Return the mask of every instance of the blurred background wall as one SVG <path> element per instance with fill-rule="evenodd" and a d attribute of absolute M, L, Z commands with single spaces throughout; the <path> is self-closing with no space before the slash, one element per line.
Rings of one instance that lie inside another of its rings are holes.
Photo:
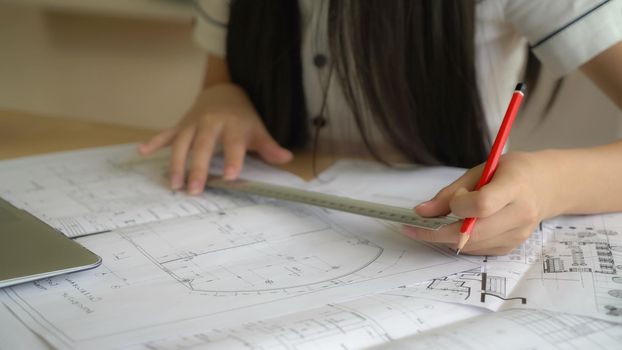
<path fill-rule="evenodd" d="M 52 0 L 48 1 L 26 0 L 0 1 L 0 108 L 146 127 L 159 128 L 171 125 L 192 102 L 202 79 L 205 59 L 203 52 L 193 44 L 191 36 L 192 7 L 186 2 L 143 0 Z"/>
<path fill-rule="evenodd" d="M 192 7 L 190 1 L 154 0 L 0 0 L 0 109 L 31 112 L 51 116 L 60 116 L 159 129 L 174 124 L 192 102 L 198 90 L 203 73 L 205 54 L 192 43 Z M 541 88 L 528 107 L 513 132 L 511 144 L 514 149 L 531 150 L 546 147 L 567 147 L 599 144 L 618 138 L 622 133 L 622 113 L 588 81 L 579 72 L 568 77 L 557 103 L 544 121 L 539 121 L 543 103 L 547 96 L 547 89 L 552 83 L 545 75 Z"/>

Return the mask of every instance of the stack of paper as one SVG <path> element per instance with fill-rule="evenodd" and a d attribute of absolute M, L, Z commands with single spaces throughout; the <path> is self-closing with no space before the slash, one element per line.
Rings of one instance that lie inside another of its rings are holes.
<path fill-rule="evenodd" d="M 29 211 L 103 257 L 104 263 L 96 269 L 0 290 L 0 348 L 20 345 L 99 349 L 127 347 L 138 349 L 205 348 L 248 349 L 360 348 L 389 343 L 412 345 L 413 339 L 438 348 L 460 347 L 446 336 L 459 333 L 472 344 L 482 346 L 487 329 L 551 347 L 581 344 L 599 344 L 602 348 L 615 347 L 622 338 L 622 296 L 621 217 L 617 215 L 561 219 L 543 224 L 527 243 L 508 257 L 461 257 L 444 248 L 417 243 L 399 234 L 400 226 L 368 218 L 274 200 L 210 190 L 195 198 L 166 190 L 167 155 L 139 160 L 129 145 L 0 162 L 0 196 Z M 248 158 L 243 177 L 405 206 L 424 200 L 462 173 L 461 169 L 443 168 L 392 170 L 367 162 L 341 161 L 311 183 Z M 560 342 L 555 334 L 565 334 L 567 343 Z M 502 341 L 496 338 L 487 343 L 490 347 Z"/>

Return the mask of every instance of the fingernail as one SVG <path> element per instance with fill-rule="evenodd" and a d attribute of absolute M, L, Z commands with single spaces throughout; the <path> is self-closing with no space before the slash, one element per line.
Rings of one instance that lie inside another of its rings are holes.
<path fill-rule="evenodd" d="M 180 189 L 182 186 L 183 185 L 181 176 L 177 174 L 173 175 L 171 175 L 171 189 L 176 190 Z"/>
<path fill-rule="evenodd" d="M 188 187 L 188 192 L 191 194 L 197 194 L 201 192 L 202 192 L 200 181 L 196 180 L 192 180 L 194 181 L 191 181 Z"/>
<path fill-rule="evenodd" d="M 291 160 L 293 157 L 293 153 L 291 151 L 287 150 L 286 149 L 285 157 L 287 160 Z"/>
<path fill-rule="evenodd" d="M 235 179 L 236 175 L 236 168 L 233 166 L 227 166 L 224 171 L 224 176 L 222 177 L 226 180 L 231 180 Z"/>
<path fill-rule="evenodd" d="M 421 208 L 429 205 L 432 201 L 433 200 L 429 200 L 424 202 L 418 204 L 418 205 L 415 206 L 415 208 Z"/>
<path fill-rule="evenodd" d="M 139 144 L 137 148 L 139 153 L 145 153 L 147 150 L 147 145 L 145 144 Z"/>
<path fill-rule="evenodd" d="M 407 226 L 403 226 L 402 229 L 403 234 L 404 234 L 410 237 L 411 238 L 416 239 L 416 237 L 417 233 L 415 228 Z"/>

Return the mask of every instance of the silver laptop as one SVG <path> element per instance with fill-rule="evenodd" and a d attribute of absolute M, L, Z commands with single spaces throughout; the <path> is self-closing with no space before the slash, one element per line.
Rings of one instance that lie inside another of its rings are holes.
<path fill-rule="evenodd" d="M 18 209 L 0 197 L 0 288 L 21 283 L 96 267 L 101 264 L 101 258 L 25 211 Z"/>

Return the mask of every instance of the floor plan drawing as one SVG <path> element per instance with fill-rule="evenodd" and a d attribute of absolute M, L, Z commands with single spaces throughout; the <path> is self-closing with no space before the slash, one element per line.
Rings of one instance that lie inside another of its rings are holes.
<path fill-rule="evenodd" d="M 431 291 L 444 297 L 450 299 L 468 300 L 471 296 L 471 294 L 476 292 L 466 280 L 480 281 L 481 274 L 474 272 L 467 272 L 452 276 L 446 276 L 434 279 L 425 285 L 425 290 Z"/>
<path fill-rule="evenodd" d="M 468 301 L 478 297 L 481 303 L 485 303 L 487 297 L 492 297 L 506 301 L 511 299 L 507 297 L 507 282 L 506 277 L 491 275 L 481 271 L 484 269 L 475 269 L 466 272 L 434 279 L 424 286 L 422 285 L 416 289 L 425 289 L 425 293 L 430 293 L 440 298 L 444 298 L 449 300 Z M 519 299 L 521 303 L 526 304 L 526 298 L 520 297 Z"/>
<path fill-rule="evenodd" d="M 621 275 L 622 214 L 561 217 L 543 222 L 524 243 L 509 254 L 502 256 L 476 257 L 462 256 L 477 265 L 478 269 L 435 279 L 427 285 L 406 285 L 431 298 L 484 307 L 495 311 L 510 308 L 521 307 L 547 310 L 559 312 L 565 311 L 616 322 L 620 322 L 622 304 L 619 279 Z M 326 181 L 315 184 L 320 189 L 337 188 L 345 193 L 356 193 L 364 198 L 383 198 L 387 201 L 403 202 L 408 198 L 414 199 L 427 198 L 421 194 L 430 191 L 432 197 L 440 187 L 429 179 L 418 181 L 423 173 L 434 179 L 444 178 L 447 184 L 460 174 L 449 169 L 428 168 L 421 172 L 416 169 L 399 171 L 382 169 L 379 165 L 361 161 L 342 161 L 327 171 Z M 426 188 L 423 192 L 416 186 L 405 186 L 399 184 L 410 183 L 425 184 Z M 360 183 L 366 184 L 362 189 Z"/>
<path fill-rule="evenodd" d="M 520 307 L 544 309 L 559 312 L 571 310 L 575 313 L 620 323 L 622 305 L 619 262 L 622 258 L 622 254 L 616 251 L 620 239 L 615 229 L 595 226 L 564 225 L 558 220 L 557 224 L 544 223 L 532 237 L 510 255 L 494 257 L 468 257 L 473 262 L 479 264 L 479 268 L 435 279 L 426 284 L 404 286 L 415 290 L 421 295 L 439 300 L 443 300 L 485 307 L 494 311 Z"/>
<path fill-rule="evenodd" d="M 541 310 L 525 309 L 506 310 L 495 313 L 486 312 L 481 309 L 423 299 L 411 289 L 408 293 L 402 288 L 340 303 L 327 305 L 316 309 L 259 322 L 248 323 L 234 328 L 217 328 L 200 333 L 158 340 L 136 345 L 131 350 L 184 349 L 204 348 L 215 349 L 355 349 L 375 346 L 379 349 L 497 349 L 501 347 L 505 349 L 568 349 L 583 348 L 614 349 L 622 340 L 622 325 L 587 317 Z"/>
<path fill-rule="evenodd" d="M 135 345 L 130 350 L 185 349 L 201 348 L 234 350 L 287 349 L 358 349 L 386 343 L 410 335 L 430 330 L 457 321 L 482 315 L 486 312 L 479 309 L 396 294 L 388 292 L 365 296 L 352 300 L 322 306 L 318 308 L 276 318 L 242 324 L 236 327 L 210 329 L 200 333 L 152 341 Z"/>
<path fill-rule="evenodd" d="M 602 315 L 611 320 L 619 319 L 622 306 L 622 299 L 620 295 L 620 283 L 616 282 L 622 275 L 619 264 L 622 260 L 622 253 L 619 248 L 622 244 L 621 229 L 609 216 L 602 216 L 600 221 L 588 224 L 568 223 L 561 219 L 541 225 L 544 237 L 541 259 L 538 264 L 529 270 L 524 278 L 524 288 L 542 292 L 544 288 L 557 291 L 564 294 L 571 290 L 582 290 L 584 294 L 592 295 L 589 303 L 574 298 L 578 305 L 584 308 L 588 305 L 593 308 L 592 316 Z M 544 294 L 540 304 L 554 304 L 554 297 L 550 292 Z"/>
<path fill-rule="evenodd" d="M 168 168 L 167 153 L 140 159 L 135 153 L 135 145 L 123 145 L 98 149 L 5 161 L 0 164 L 0 195 L 14 205 L 31 213 L 70 237 L 77 237 L 147 223 L 217 211 L 238 206 L 243 199 L 217 191 L 210 191 L 199 196 L 189 196 L 184 193 L 169 190 L 167 175 Z M 257 160 L 250 158 L 246 161 L 243 175 L 259 179 L 274 180 L 286 184 L 301 184 L 302 180 L 288 173 L 265 171 L 269 167 Z M 222 166 L 222 159 L 216 156 L 212 163 L 212 170 L 217 173 Z"/>
<path fill-rule="evenodd" d="M 0 195 L 40 217 L 103 258 L 102 265 L 94 269 L 0 289 L 0 347 L 15 348 L 1 337 L 28 339 L 29 344 L 42 343 L 42 348 L 163 350 L 168 349 L 354 349 L 373 346 L 413 348 L 509 349 L 538 344 L 543 349 L 614 348 L 622 342 L 622 214 L 555 218 L 542 223 L 527 241 L 510 254 L 496 257 L 457 255 L 447 247 L 419 242 L 401 234 L 401 225 L 362 216 L 266 198 L 214 190 L 192 197 L 166 189 L 166 158 L 135 159 L 131 145 L 0 162 Z M 346 195 L 404 206 L 430 196 L 463 171 L 455 168 L 387 169 L 375 164 L 366 172 L 367 162 L 336 163 L 319 182 L 306 183 L 294 176 L 249 159 L 244 173 L 254 180 Z"/>
<path fill-rule="evenodd" d="M 308 290 L 316 285 L 331 286 L 349 281 L 352 275 L 376 262 L 383 252 L 383 248 L 369 241 L 350 234 L 302 210 L 265 205 L 259 209 L 252 206 L 194 217 L 184 222 L 184 234 L 187 238 L 180 242 L 177 237 L 179 230 L 171 230 L 169 225 L 146 225 L 122 230 L 121 236 L 129 242 L 142 254 L 162 270 L 194 292 L 214 293 L 220 295 L 227 293 L 237 294 L 302 289 Z M 347 251 L 353 253 L 348 255 L 337 255 L 334 251 Z M 290 216 L 295 216 L 298 220 L 292 221 Z"/>
<path fill-rule="evenodd" d="M 2 302 L 40 335 L 56 346 L 69 347 L 107 348 L 112 344 L 131 344 L 149 340 L 155 335 L 163 337 L 181 333 L 199 332 L 222 325 L 239 323 L 240 319 L 254 321 L 325 305 L 327 300 L 336 300 L 380 292 L 392 286 L 397 287 L 405 281 L 422 281 L 457 271 L 473 268 L 474 264 L 437 249 L 415 243 L 372 219 L 353 219 L 350 215 L 269 200 L 258 200 L 220 211 L 128 227 L 105 233 L 78 238 L 78 242 L 102 256 L 104 263 L 97 269 L 9 288 L 3 290 Z"/>
<path fill-rule="evenodd" d="M 524 349 L 617 349 L 622 341 L 622 324 L 612 323 L 587 317 L 541 310 L 525 309 L 514 309 L 489 314 L 459 322 L 414 336 L 405 338 L 373 349 L 457 349 Z"/>

